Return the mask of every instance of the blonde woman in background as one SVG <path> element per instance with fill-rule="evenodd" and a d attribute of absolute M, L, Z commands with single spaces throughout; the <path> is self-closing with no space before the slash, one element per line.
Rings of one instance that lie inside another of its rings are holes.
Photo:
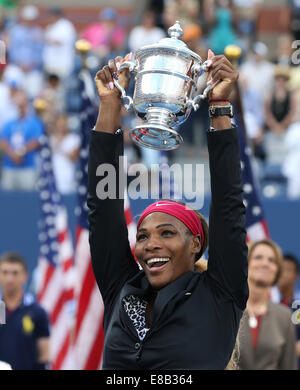
<path fill-rule="evenodd" d="M 282 267 L 282 256 L 280 248 L 271 240 L 266 239 L 251 243 L 249 246 L 248 257 L 248 271 L 249 297 L 246 309 L 240 323 L 239 336 L 239 368 L 243 370 L 290 370 L 297 369 L 297 362 L 295 346 L 296 338 L 295 327 L 291 319 L 292 313 L 289 308 L 282 305 L 271 302 L 270 297 L 270 290 L 272 286 L 276 284 L 280 275 Z"/>
<path fill-rule="evenodd" d="M 297 369 L 297 362 L 295 344 L 296 340 L 295 331 L 295 327 L 291 320 L 292 311 L 285 306 L 270 301 L 270 288 L 277 283 L 281 273 L 283 260 L 281 250 L 273 241 L 265 239 L 258 241 L 249 244 L 248 260 L 249 264 L 248 272 L 249 296 L 247 307 L 241 320 L 235 346 L 230 360 L 225 370 L 293 370 Z M 195 263 L 195 267 L 199 272 L 203 272 L 207 270 L 208 264 L 207 260 L 201 259 Z"/>

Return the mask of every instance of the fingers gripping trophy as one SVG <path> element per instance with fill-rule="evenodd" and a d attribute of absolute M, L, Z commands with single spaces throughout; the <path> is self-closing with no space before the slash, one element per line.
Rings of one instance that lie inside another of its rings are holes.
<path fill-rule="evenodd" d="M 215 56 L 213 52 L 209 49 L 207 61 L 203 62 L 202 58 L 197 54 L 189 49 L 180 38 L 184 33 L 178 21 L 168 30 L 169 37 L 163 39 L 156 44 L 141 47 L 135 54 L 133 59 L 130 53 L 124 58 L 118 57 L 114 60 L 110 60 L 107 66 L 97 73 L 95 80 L 99 95 L 101 100 L 107 102 L 114 96 L 121 96 L 126 110 L 133 109 L 137 116 L 142 119 L 142 123 L 130 131 L 132 140 L 140 146 L 160 150 L 168 150 L 177 149 L 183 142 L 182 136 L 174 129 L 187 120 L 192 110 L 198 111 L 201 101 L 209 97 L 212 103 L 210 108 L 212 118 L 216 109 L 216 102 L 223 108 L 224 115 L 228 115 L 224 106 L 228 105 L 228 100 L 233 84 L 238 79 L 238 73 L 225 56 Z M 131 73 L 135 73 L 135 85 L 133 97 L 126 95 L 126 89 L 129 83 Z M 207 85 L 202 94 L 197 94 L 197 80 L 207 74 Z M 230 113 L 232 117 L 232 108 L 230 105 Z"/>

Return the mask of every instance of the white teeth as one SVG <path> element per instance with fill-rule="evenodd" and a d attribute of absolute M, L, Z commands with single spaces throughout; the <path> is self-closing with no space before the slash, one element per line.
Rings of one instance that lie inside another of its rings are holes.
<path fill-rule="evenodd" d="M 154 258 L 147 261 L 148 266 L 149 265 L 153 263 L 160 262 L 167 262 L 171 259 L 169 258 Z"/>

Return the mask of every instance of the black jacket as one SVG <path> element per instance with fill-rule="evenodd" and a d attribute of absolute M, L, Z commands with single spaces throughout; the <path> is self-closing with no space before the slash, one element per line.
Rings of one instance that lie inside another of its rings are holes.
<path fill-rule="evenodd" d="M 88 198 L 91 254 L 94 273 L 105 305 L 104 320 L 105 342 L 104 346 L 103 369 L 225 369 L 234 347 L 240 320 L 248 298 L 246 233 L 244 228 L 245 220 L 245 211 L 243 203 L 238 140 L 238 132 L 236 128 L 208 133 L 208 144 L 210 164 L 212 197 L 209 224 L 209 251 L 208 270 L 203 273 L 192 271 L 185 274 L 159 291 L 155 301 L 151 327 L 143 341 L 139 340 L 137 333 L 122 304 L 123 297 L 131 294 L 145 296 L 152 289 L 144 273 L 140 271 L 133 258 L 129 244 L 124 209 L 124 202 L 119 199 L 98 200 L 96 193 L 97 183 L 105 176 L 97 176 L 96 172 L 99 165 L 105 163 L 113 164 L 118 169 L 119 156 L 123 154 L 123 136 L 93 131 L 91 135 L 89 163 L 89 179 Z"/>

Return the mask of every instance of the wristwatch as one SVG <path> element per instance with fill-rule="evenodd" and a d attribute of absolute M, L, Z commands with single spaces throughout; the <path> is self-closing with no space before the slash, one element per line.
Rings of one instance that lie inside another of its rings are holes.
<path fill-rule="evenodd" d="M 233 107 L 232 105 L 222 106 L 213 105 L 209 107 L 209 117 L 212 118 L 218 117 L 221 116 L 228 116 L 231 118 L 233 118 Z"/>

